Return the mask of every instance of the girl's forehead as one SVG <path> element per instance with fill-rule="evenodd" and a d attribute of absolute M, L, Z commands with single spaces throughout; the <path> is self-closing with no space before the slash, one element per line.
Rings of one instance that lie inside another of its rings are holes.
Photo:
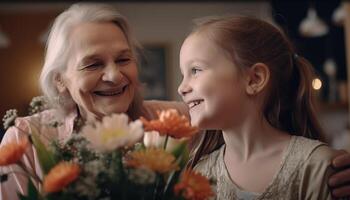
<path fill-rule="evenodd" d="M 215 44 L 213 40 L 202 34 L 192 34 L 186 38 L 182 46 L 181 50 L 186 52 L 190 51 L 194 51 L 191 53 L 216 53 L 219 49 L 217 45 Z"/>
<path fill-rule="evenodd" d="M 225 56 L 227 55 L 222 48 L 221 48 L 215 43 L 213 39 L 209 38 L 206 34 L 192 34 L 187 37 L 182 45 L 180 53 L 180 62 L 184 61 L 188 62 L 194 60 L 198 60 L 207 61 L 216 60 L 221 58 L 221 56 Z"/>

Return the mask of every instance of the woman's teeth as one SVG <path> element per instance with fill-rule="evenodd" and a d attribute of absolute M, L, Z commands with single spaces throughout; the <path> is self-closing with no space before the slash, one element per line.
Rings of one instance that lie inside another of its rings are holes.
<path fill-rule="evenodd" d="M 99 91 L 93 92 L 97 95 L 104 96 L 113 96 L 118 95 L 124 92 L 127 86 L 122 87 L 121 89 L 114 91 Z"/>

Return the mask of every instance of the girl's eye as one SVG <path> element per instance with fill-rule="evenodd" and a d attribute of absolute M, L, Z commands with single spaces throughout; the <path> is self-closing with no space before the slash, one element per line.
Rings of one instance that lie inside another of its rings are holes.
<path fill-rule="evenodd" d="M 194 75 L 195 75 L 202 70 L 196 68 L 192 68 L 191 70 L 191 74 Z"/>

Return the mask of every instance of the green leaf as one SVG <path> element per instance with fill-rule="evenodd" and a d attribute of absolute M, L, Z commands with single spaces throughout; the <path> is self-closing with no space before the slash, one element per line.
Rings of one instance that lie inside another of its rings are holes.
<path fill-rule="evenodd" d="M 49 171 L 49 170 L 57 164 L 56 160 L 54 158 L 54 154 L 48 150 L 44 144 L 41 140 L 39 136 L 38 131 L 37 129 L 31 126 L 32 133 L 30 136 L 31 140 L 37 151 L 37 153 L 42 169 L 46 175 Z"/>
<path fill-rule="evenodd" d="M 173 196 L 173 189 L 175 185 L 178 181 L 181 174 L 181 170 L 177 171 L 175 171 L 170 174 L 167 180 L 164 190 L 164 195 L 165 199 L 168 199 Z"/>
<path fill-rule="evenodd" d="M 187 148 L 187 142 L 185 141 L 183 142 L 182 142 L 175 147 L 171 153 L 176 157 L 176 159 L 184 152 L 184 148 Z"/>
<path fill-rule="evenodd" d="M 34 200 L 43 199 L 41 198 L 40 198 L 38 190 L 36 188 L 30 178 L 28 181 L 27 188 L 28 188 L 28 192 L 27 196 L 25 196 L 19 193 L 18 194 L 20 200 Z"/>
<path fill-rule="evenodd" d="M 176 158 L 176 162 L 179 164 L 180 170 L 176 171 L 170 173 L 166 181 L 166 183 L 164 193 L 166 199 L 169 199 L 172 195 L 174 185 L 177 183 L 180 176 L 181 172 L 185 167 L 186 163 L 188 162 L 189 154 L 187 146 L 187 142 L 181 142 L 172 152 L 172 153 Z"/>
<path fill-rule="evenodd" d="M 189 157 L 189 152 L 187 147 L 186 147 L 181 155 L 178 159 L 177 162 L 178 162 L 181 169 L 183 169 L 186 165 L 188 163 Z"/>
<path fill-rule="evenodd" d="M 34 199 L 38 199 L 39 195 L 38 191 L 31 180 L 29 178 L 28 185 L 28 195 L 29 197 Z"/>
<path fill-rule="evenodd" d="M 172 153 L 175 157 L 181 169 L 183 169 L 187 162 L 188 162 L 189 156 L 189 152 L 187 146 L 187 142 L 185 141 L 176 146 Z"/>

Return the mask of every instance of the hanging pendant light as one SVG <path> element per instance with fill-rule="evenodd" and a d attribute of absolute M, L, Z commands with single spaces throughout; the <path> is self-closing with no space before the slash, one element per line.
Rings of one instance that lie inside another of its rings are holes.
<path fill-rule="evenodd" d="M 323 69 L 326 75 L 330 77 L 335 77 L 337 72 L 337 67 L 336 63 L 333 58 L 329 58 L 324 62 Z"/>
<path fill-rule="evenodd" d="M 318 37 L 326 35 L 329 31 L 329 29 L 325 22 L 320 19 L 317 15 L 317 13 L 314 7 L 309 7 L 307 14 L 307 17 L 301 21 L 301 23 L 299 27 L 299 31 L 302 36 L 309 37 Z"/>
<path fill-rule="evenodd" d="M 331 58 L 328 58 L 325 62 L 323 66 L 323 70 L 327 76 L 328 80 L 328 101 L 332 103 L 336 102 L 337 96 L 337 82 L 336 78 L 337 68 L 336 62 Z"/>
<path fill-rule="evenodd" d="M 0 29 L 0 48 L 6 48 L 10 46 L 10 41 L 6 34 Z"/>
<path fill-rule="evenodd" d="M 332 18 L 332 20 L 335 25 L 342 26 L 344 22 L 346 13 L 345 8 L 345 4 L 343 3 L 341 3 L 335 10 L 333 13 Z"/>

